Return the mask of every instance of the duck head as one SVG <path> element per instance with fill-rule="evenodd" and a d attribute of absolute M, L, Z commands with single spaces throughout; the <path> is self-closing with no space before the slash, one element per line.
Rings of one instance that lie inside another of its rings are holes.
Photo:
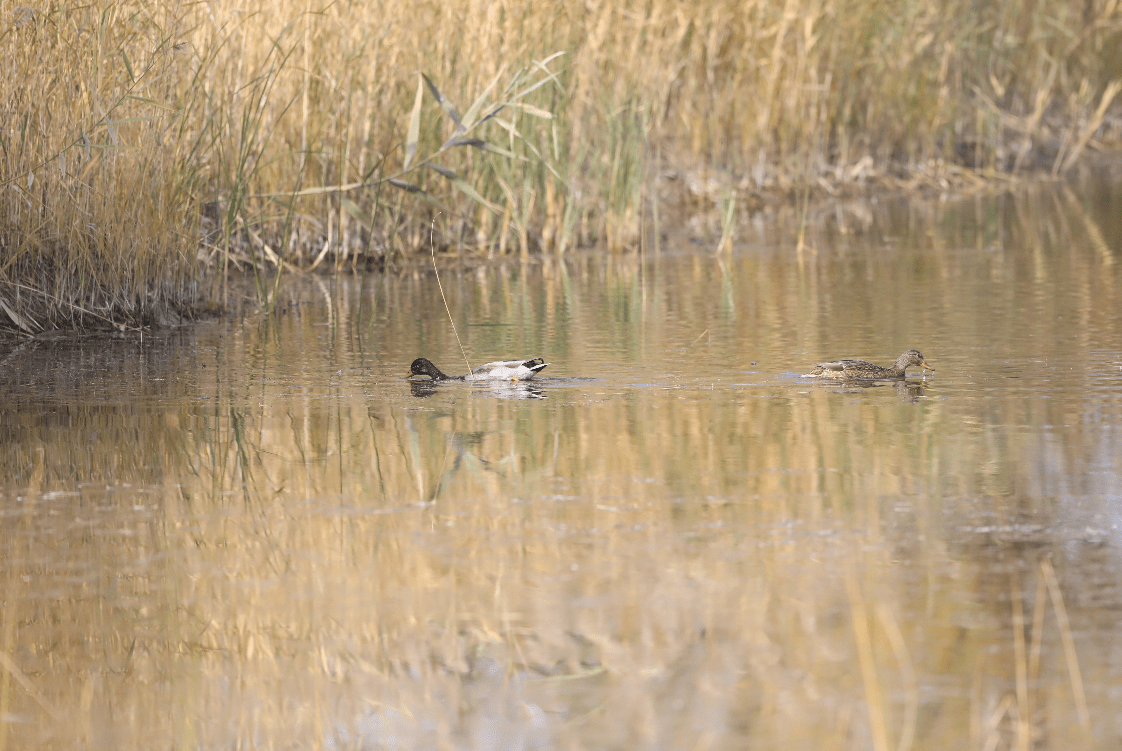
<path fill-rule="evenodd" d="M 912 349 L 901 354 L 894 365 L 897 370 L 901 371 L 910 366 L 919 366 L 924 369 L 932 371 L 936 370 L 927 363 L 923 355 L 918 350 Z"/>
<path fill-rule="evenodd" d="M 409 377 L 416 376 L 427 376 L 433 380 L 447 380 L 449 377 L 442 372 L 430 361 L 426 358 L 420 357 L 413 361 L 410 367 L 411 372 Z"/>

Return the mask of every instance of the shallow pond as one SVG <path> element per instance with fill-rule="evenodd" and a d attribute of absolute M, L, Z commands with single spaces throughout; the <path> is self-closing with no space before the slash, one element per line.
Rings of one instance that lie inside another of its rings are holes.
<path fill-rule="evenodd" d="M 22 344 L 0 350 L 0 748 L 657 749 L 781 749 L 1116 748 L 1122 735 L 1122 288 L 1122 187 L 1059 186 L 941 205 L 847 206 L 816 220 L 804 246 L 774 226 L 743 226 L 732 254 L 672 236 L 638 254 L 508 262 L 467 270 L 448 263 L 440 278 L 469 363 L 540 354 L 551 364 L 530 384 L 411 384 L 403 379 L 414 356 L 427 355 L 450 373 L 467 369 L 431 269 L 388 277 L 286 278 L 277 315 L 206 323 L 157 335 Z M 892 384 L 825 383 L 799 377 L 818 361 L 853 356 L 886 364 L 914 346 L 937 370 Z"/>

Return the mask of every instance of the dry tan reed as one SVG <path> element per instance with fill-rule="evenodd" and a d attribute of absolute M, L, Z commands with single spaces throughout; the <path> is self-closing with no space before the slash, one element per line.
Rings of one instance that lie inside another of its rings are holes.
<path fill-rule="evenodd" d="M 29 334 L 61 325 L 89 326 L 107 319 L 130 326 L 171 318 L 196 298 L 199 268 L 254 266 L 264 300 L 277 282 L 264 274 L 287 267 L 386 263 L 427 246 L 427 228 L 439 210 L 437 244 L 459 253 L 525 253 L 594 243 L 627 248 L 637 243 L 644 203 L 677 194 L 720 205 L 734 219 L 736 201 L 767 194 L 793 195 L 863 184 L 946 187 L 980 176 L 1068 170 L 1087 149 L 1102 149 L 1118 137 L 1114 103 L 1122 73 L 1122 6 L 1112 2 L 1001 3 L 786 0 L 533 4 L 446 2 L 312 4 L 286 1 L 133 4 L 101 1 L 75 6 L 0 4 L 0 205 L 0 320 Z M 459 133 L 452 112 L 480 121 L 471 133 Z"/>
<path fill-rule="evenodd" d="M 5 72 L 0 89 L 0 305 L 8 325 L 32 334 L 62 325 L 138 325 L 169 319 L 175 306 L 195 297 L 195 228 L 190 181 L 191 162 L 177 158 L 175 145 L 180 138 L 175 93 L 190 69 L 189 58 L 176 46 L 175 21 L 164 6 L 129 9 L 117 4 L 70 9 L 19 7 L 0 5 L 0 54 Z"/>

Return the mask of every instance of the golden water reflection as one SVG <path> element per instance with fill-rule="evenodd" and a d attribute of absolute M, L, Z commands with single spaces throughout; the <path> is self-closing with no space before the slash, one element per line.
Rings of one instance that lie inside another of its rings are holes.
<path fill-rule="evenodd" d="M 777 229 L 741 237 L 741 251 L 721 258 L 688 246 L 658 255 L 587 257 L 444 272 L 445 292 L 473 365 L 495 357 L 543 355 L 552 364 L 530 385 L 421 387 L 401 379 L 421 353 L 451 372 L 461 356 L 431 273 L 289 282 L 278 316 L 203 324 L 164 335 L 28 344 L 0 352 L 0 510 L 3 580 L 0 747 L 21 748 L 789 748 L 890 749 L 1112 747 L 1122 736 L 1114 693 L 1122 667 L 1118 638 L 1122 395 L 1122 234 L 1107 187 L 1050 189 L 944 207 L 898 205 L 865 215 L 854 208 L 816 224 L 807 253 L 795 254 Z M 851 355 L 889 363 L 907 347 L 919 347 L 937 369 L 934 376 L 875 386 L 812 382 L 797 375 L 818 360 Z"/>

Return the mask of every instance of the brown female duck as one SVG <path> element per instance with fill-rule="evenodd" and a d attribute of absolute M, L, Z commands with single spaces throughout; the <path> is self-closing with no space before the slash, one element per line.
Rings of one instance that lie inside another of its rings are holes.
<path fill-rule="evenodd" d="M 922 354 L 913 348 L 899 355 L 893 367 L 883 367 L 863 360 L 845 359 L 817 364 L 812 372 L 805 374 L 804 377 L 818 377 L 825 378 L 875 380 L 904 378 L 906 369 L 911 366 L 919 366 L 924 369 L 934 371 L 935 369 L 926 362 Z"/>

